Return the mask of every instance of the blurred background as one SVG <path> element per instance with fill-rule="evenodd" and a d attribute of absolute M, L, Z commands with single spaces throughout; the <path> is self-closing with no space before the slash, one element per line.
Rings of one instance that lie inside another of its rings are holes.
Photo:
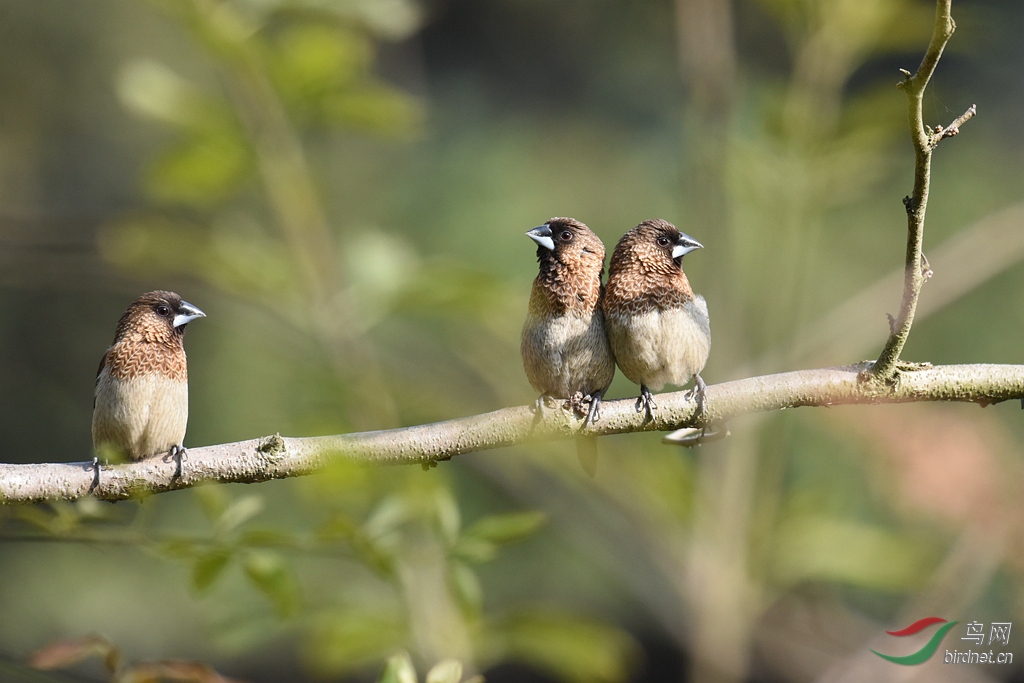
<path fill-rule="evenodd" d="M 421 0 L 3 0 L 0 17 L 0 457 L 8 463 L 89 459 L 94 372 L 123 309 L 143 290 L 173 289 L 209 314 L 190 328 L 191 447 L 273 434 L 312 435 L 413 425 L 533 401 L 517 349 L 535 262 L 535 247 L 522 233 L 555 215 L 583 219 L 611 248 L 621 234 L 644 218 L 666 217 L 707 247 L 687 260 L 687 275 L 709 303 L 715 335 L 706 381 L 853 362 L 877 356 L 899 304 L 912 159 L 898 68 L 916 69 L 931 31 L 935 4 L 923 0 Z M 98 665 L 69 674 L 28 672 L 20 661 L 52 642 L 102 632 L 128 661 L 197 660 L 245 681 L 376 681 L 388 656 L 406 650 L 420 676 L 445 657 L 494 682 L 1024 680 L 1024 666 L 943 666 L 940 654 L 921 667 L 898 667 L 869 653 L 917 649 L 883 635 L 926 615 L 980 623 L 1024 621 L 1024 419 L 1018 404 L 805 408 L 736 420 L 729 439 L 689 451 L 661 444 L 656 433 L 603 438 L 597 478 L 582 475 L 570 442 L 465 455 L 432 469 L 334 466 L 319 476 L 248 486 L 212 486 L 113 505 L 94 501 L 0 509 L 0 672 L 5 681 L 97 680 Z M 925 287 L 905 358 L 938 363 L 1021 363 L 1024 290 L 1023 4 L 1015 0 L 956 0 L 956 31 L 925 98 L 926 122 L 946 125 L 974 102 L 980 114 L 936 152 L 925 248 L 935 274 Z M 618 375 L 609 397 L 635 396 L 637 388 Z M 966 649 L 955 630 L 944 646 Z M 1015 631 L 1007 649 L 1024 656 Z"/>

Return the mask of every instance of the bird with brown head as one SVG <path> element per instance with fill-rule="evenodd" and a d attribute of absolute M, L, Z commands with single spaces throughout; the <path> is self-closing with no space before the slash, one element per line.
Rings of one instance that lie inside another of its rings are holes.
<path fill-rule="evenodd" d="M 605 249 L 600 239 L 583 223 L 571 218 L 552 218 L 544 224 L 525 233 L 537 244 L 539 272 L 533 283 L 527 318 L 522 331 L 521 350 L 525 370 L 530 383 L 541 395 L 537 401 L 537 411 L 542 410 L 545 398 L 568 400 L 574 409 L 582 414 L 584 404 L 590 403 L 585 415 L 584 428 L 599 419 L 601 398 L 613 379 L 615 364 L 605 330 L 601 302 L 604 291 L 602 283 Z M 596 442 L 593 437 L 580 437 L 577 441 L 580 462 L 592 477 L 596 468 Z"/>
<path fill-rule="evenodd" d="M 113 453 L 135 460 L 162 453 L 169 453 L 177 459 L 176 475 L 180 476 L 184 437 L 188 418 L 188 389 L 187 364 L 183 341 L 187 324 L 206 314 L 173 292 L 153 291 L 142 295 L 131 304 L 119 320 L 113 342 L 101 360 L 96 381 L 92 429 L 94 449 L 98 455 Z"/>
<path fill-rule="evenodd" d="M 657 408 L 651 392 L 660 390 L 669 384 L 682 386 L 694 378 L 696 399 L 703 410 L 704 383 L 699 374 L 708 359 L 711 341 L 708 308 L 703 297 L 694 293 L 682 268 L 683 256 L 703 246 L 664 219 L 643 221 L 624 235 L 616 246 L 611 259 L 606 293 L 603 306 L 610 344 L 620 369 L 627 378 L 641 386 L 641 394 L 636 403 L 637 413 L 646 410 L 649 419 Z"/>

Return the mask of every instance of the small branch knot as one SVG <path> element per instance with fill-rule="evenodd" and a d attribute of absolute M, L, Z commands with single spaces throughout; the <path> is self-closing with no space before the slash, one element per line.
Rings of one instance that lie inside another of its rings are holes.
<path fill-rule="evenodd" d="M 857 380 L 859 384 L 876 380 L 875 379 L 874 371 L 875 361 L 867 360 L 858 364 L 854 367 L 859 367 L 857 375 Z M 892 318 L 890 314 L 890 319 Z"/>
<path fill-rule="evenodd" d="M 279 433 L 261 439 L 257 448 L 259 452 L 267 455 L 273 458 L 285 455 L 287 450 L 284 440 Z"/>
<path fill-rule="evenodd" d="M 452 460 L 452 455 L 448 454 L 447 455 L 439 456 L 419 462 L 423 471 L 428 471 L 431 469 L 438 467 L 439 462 Z"/>
<path fill-rule="evenodd" d="M 903 203 L 908 214 L 912 214 L 914 209 L 914 203 L 912 197 L 908 195 L 903 198 Z"/>

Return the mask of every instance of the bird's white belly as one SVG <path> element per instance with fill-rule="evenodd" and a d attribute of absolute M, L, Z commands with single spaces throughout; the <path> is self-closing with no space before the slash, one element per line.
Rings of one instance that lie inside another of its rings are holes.
<path fill-rule="evenodd" d="M 621 316 L 609 320 L 616 360 L 623 373 L 634 383 L 645 385 L 653 391 L 660 391 L 666 384 L 683 385 L 703 369 L 710 351 L 710 333 L 705 305 L 701 298 L 682 307 L 661 310 L 657 309 Z"/>
<path fill-rule="evenodd" d="M 155 374 L 125 380 L 112 377 L 105 368 L 97 379 L 93 420 L 93 445 L 109 444 L 134 459 L 165 452 L 175 445 L 182 446 L 187 424 L 188 412 L 187 382 L 177 381 Z"/>
<path fill-rule="evenodd" d="M 528 378 L 536 390 L 565 399 L 579 390 L 588 395 L 594 391 L 604 391 L 611 382 L 615 366 L 604 328 L 602 316 L 599 312 L 589 316 L 568 315 L 551 317 L 529 316 L 523 330 L 522 351 Z"/>

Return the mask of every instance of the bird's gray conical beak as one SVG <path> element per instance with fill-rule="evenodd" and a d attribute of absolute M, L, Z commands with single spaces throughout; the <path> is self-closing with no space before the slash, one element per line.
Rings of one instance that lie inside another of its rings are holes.
<path fill-rule="evenodd" d="M 206 317 L 206 314 L 197 307 L 187 302 L 182 301 L 178 308 L 178 312 L 173 319 L 172 323 L 175 328 L 183 326 L 198 318 Z"/>
<path fill-rule="evenodd" d="M 550 250 L 555 250 L 555 245 L 552 236 L 553 234 L 549 225 L 545 224 L 526 232 L 526 235 L 536 242 L 537 244 Z"/>
<path fill-rule="evenodd" d="M 681 233 L 672 252 L 672 258 L 679 258 L 695 250 L 703 248 L 703 245 L 684 233 Z"/>

